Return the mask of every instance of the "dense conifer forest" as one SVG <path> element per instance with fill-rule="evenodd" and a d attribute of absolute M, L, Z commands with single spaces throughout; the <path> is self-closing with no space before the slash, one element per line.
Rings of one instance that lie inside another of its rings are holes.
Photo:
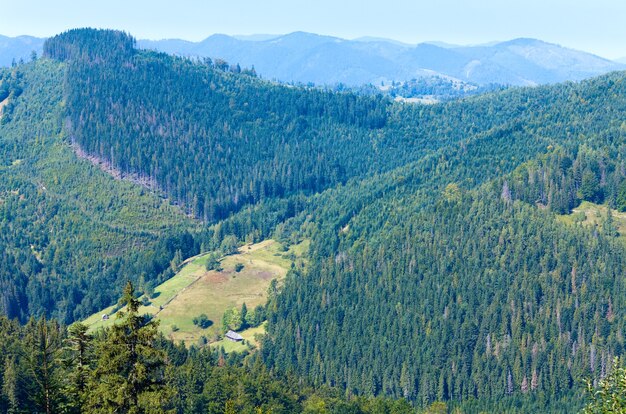
<path fill-rule="evenodd" d="M 108 331 L 90 334 L 84 324 L 77 323 L 66 329 L 53 320 L 31 319 L 24 325 L 0 316 L 0 348 L 3 356 L 1 378 L 0 410 L 4 412 L 53 413 L 108 413 L 112 412 L 137 413 L 288 413 L 309 412 L 386 413 L 407 414 L 415 411 L 406 400 L 395 400 L 387 398 L 359 398 L 347 400 L 339 390 L 327 387 L 313 388 L 267 369 L 257 356 L 226 355 L 220 350 L 188 348 L 181 344 L 177 345 L 157 334 L 155 323 L 145 320 L 137 311 L 139 304 L 132 284 L 127 284 L 120 302 L 129 306 L 118 324 Z"/>
<path fill-rule="evenodd" d="M 2 366 L 2 410 L 17 412 L 108 412 L 118 403 L 122 412 L 133 412 L 104 382 L 129 390 L 141 412 L 412 412 L 423 409 L 432 412 L 575 412 L 583 407 L 584 378 L 596 385 L 611 375 L 613 358 L 624 354 L 624 281 L 626 250 L 612 214 L 626 210 L 626 74 L 616 73 L 582 82 L 532 88 L 513 88 L 435 105 L 394 104 L 389 98 L 277 85 L 256 78 L 253 71 L 220 61 L 186 59 L 136 49 L 133 37 L 118 31 L 80 29 L 47 40 L 42 58 L 0 72 L 0 102 L 8 98 L 0 123 L 0 226 L 1 348 L 6 356 Z M 260 351 L 246 356 L 174 344 L 157 334 L 154 324 L 128 309 L 123 323 L 88 338 L 81 325 L 64 326 L 115 303 L 126 285 L 123 302 L 131 305 L 138 294 L 173 276 L 181 259 L 221 248 L 225 241 L 254 242 L 270 236 L 288 244 L 311 239 L 306 268 L 293 267 L 277 299 L 268 306 L 268 329 Z M 147 366 L 139 383 L 123 383 L 129 365 L 108 366 L 103 359 L 116 353 L 116 346 L 130 339 L 142 343 L 142 353 L 132 356 Z M 566 223 L 557 216 L 571 213 L 583 201 L 606 205 L 608 213 L 592 226 Z M 80 362 L 82 346 L 89 347 L 89 359 Z"/>
<path fill-rule="evenodd" d="M 25 322 L 31 314 L 58 318 L 62 323 L 69 323 L 115 301 L 128 274 L 132 274 L 135 281 L 142 277 L 147 283 L 169 268 L 170 261 L 178 248 L 188 255 L 198 248 L 187 231 L 196 228 L 177 209 L 164 202 L 161 198 L 127 182 L 117 182 L 86 161 L 77 160 L 62 131 L 63 119 L 63 67 L 46 59 L 6 70 L 2 79 L 19 79 L 25 90 L 19 97 L 12 94 L 8 98 L 12 105 L 10 115 L 3 113 L 0 128 L 0 235 L 1 309 L 6 316 Z"/>

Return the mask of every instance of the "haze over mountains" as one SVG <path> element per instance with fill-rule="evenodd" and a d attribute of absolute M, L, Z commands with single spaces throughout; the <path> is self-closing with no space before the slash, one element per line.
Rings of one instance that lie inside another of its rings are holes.
<path fill-rule="evenodd" d="M 492 83 L 519 85 L 532 85 L 584 79 L 614 70 L 622 69 L 626 66 L 589 54 L 533 39 L 517 39 L 506 42 L 477 46 L 456 46 L 439 43 L 422 43 L 415 46 L 385 39 L 367 38 L 351 40 L 300 32 L 290 34 L 258 41 L 245 40 L 223 35 L 214 35 L 199 43 L 195 43 L 176 40 L 150 41 L 140 41 L 139 46 L 185 56 L 203 56 L 220 57 L 230 62 L 254 67 L 262 76 L 287 81 L 321 84 L 345 83 L 352 86 L 370 83 L 378 84 L 382 81 L 402 81 L 425 76 L 442 75 L 481 85 Z"/>
<path fill-rule="evenodd" d="M 379 84 L 383 81 L 403 81 L 426 76 L 441 75 L 481 85 L 492 83 L 516 85 L 532 85 L 583 79 L 626 67 L 621 64 L 590 54 L 533 39 L 518 39 L 494 44 L 474 46 L 456 46 L 433 42 L 409 45 L 385 39 L 365 38 L 350 40 L 301 32 L 297 32 L 258 41 L 254 41 L 217 34 L 197 43 L 179 40 L 139 41 L 139 46 L 184 56 L 206 56 L 223 58 L 229 62 L 253 67 L 264 77 L 287 81 L 321 84 L 343 83 L 352 86 L 370 83 Z"/>
<path fill-rule="evenodd" d="M 462 46 L 433 42 L 410 45 L 392 40 L 368 37 L 351 40 L 302 32 L 296 32 L 284 35 L 266 35 L 232 36 L 217 34 L 197 43 L 178 39 L 152 40 L 139 40 L 139 47 L 182 56 L 220 58 L 232 64 L 238 63 L 245 67 L 254 67 L 262 77 L 281 81 L 321 85 L 335 85 L 340 83 L 350 86 L 369 84 L 379 85 L 393 81 L 407 81 L 416 78 L 438 76 L 455 79 L 479 85 L 498 84 L 527 86 L 579 80 L 626 68 L 626 64 L 613 61 L 588 53 L 566 48 L 539 40 L 522 38 L 503 42 L 472 46 Z M 0 66 L 9 66 L 13 59 L 28 59 L 33 49 L 40 53 L 44 39 L 22 36 L 16 38 L 0 37 Z"/>

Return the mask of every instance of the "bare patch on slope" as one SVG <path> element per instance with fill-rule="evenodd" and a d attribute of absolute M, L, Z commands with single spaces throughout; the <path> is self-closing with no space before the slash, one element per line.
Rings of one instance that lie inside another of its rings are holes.
<path fill-rule="evenodd" d="M 9 100 L 8 96 L 7 98 L 0 102 L 0 118 L 2 117 L 3 113 L 3 108 L 8 104 Z"/>
<path fill-rule="evenodd" d="M 164 194 L 156 182 L 152 177 L 135 173 L 127 173 L 122 171 L 114 166 L 107 160 L 87 153 L 77 144 L 72 140 L 71 146 L 77 156 L 88 161 L 106 173 L 119 180 L 126 180 L 139 185 L 152 191 L 155 191 Z"/>

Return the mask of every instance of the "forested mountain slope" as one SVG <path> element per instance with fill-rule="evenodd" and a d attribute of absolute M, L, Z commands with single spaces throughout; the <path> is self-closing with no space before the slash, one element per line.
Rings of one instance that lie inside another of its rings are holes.
<path fill-rule="evenodd" d="M 133 39 L 127 36 L 111 39 L 106 46 L 115 51 L 102 60 L 100 45 L 79 44 L 71 32 L 48 41 L 45 52 L 50 56 L 70 60 L 67 81 L 71 139 L 87 152 L 107 161 L 120 170 L 149 177 L 190 212 L 208 222 L 221 219 L 249 204 L 302 192 L 310 193 L 374 173 L 384 172 L 422 158 L 426 153 L 477 136 L 491 137 L 525 133 L 524 128 L 548 128 L 547 133 L 533 134 L 534 140 L 555 136 L 562 123 L 571 133 L 605 127 L 597 122 L 586 126 L 585 114 L 591 112 L 596 116 L 610 116 L 597 111 L 597 98 L 584 102 L 586 88 L 572 85 L 518 90 L 471 100 L 429 107 L 392 105 L 387 100 L 277 86 L 240 74 L 228 73 L 211 65 L 133 49 Z M 535 152 L 528 151 L 522 156 L 532 156 Z M 66 49 L 59 45 L 72 44 Z"/>
<path fill-rule="evenodd" d="M 139 412 L 155 414 L 176 413 L 200 413 L 219 414 L 236 412 L 244 414 L 321 412 L 373 414 L 381 413 L 412 414 L 416 411 L 407 401 L 378 397 L 347 398 L 338 388 L 313 387 L 295 377 L 286 376 L 268 369 L 256 355 L 234 354 L 225 355 L 223 351 L 210 348 L 185 347 L 182 343 L 176 344 L 157 334 L 155 322 L 147 322 L 136 313 L 140 302 L 133 296 L 132 285 L 128 285 L 121 303 L 132 309 L 114 327 L 90 336 L 85 325 L 78 323 L 66 328 L 54 320 L 33 319 L 22 325 L 0 315 L 0 348 L 4 361 L 0 371 L 0 379 L 3 391 L 0 395 L 0 412 L 55 413 Z"/>
<path fill-rule="evenodd" d="M 0 306 L 2 314 L 25 321 L 28 316 L 46 314 L 68 323 L 112 303 L 118 295 L 124 281 L 128 278 L 138 281 L 141 276 L 148 284 L 168 268 L 176 250 L 181 249 L 188 254 L 194 250 L 193 240 L 185 244 L 179 236 L 197 226 L 178 209 L 171 206 L 158 196 L 128 182 L 117 181 L 88 162 L 76 157 L 62 130 L 64 119 L 63 83 L 65 66 L 47 59 L 0 71 L 0 90 L 6 85 L 10 91 L 0 124 Z"/>
<path fill-rule="evenodd" d="M 4 209 L 5 276 L 6 310 L 19 317 L 49 311 L 70 321 L 98 302 L 101 308 L 113 304 L 111 293 L 126 278 L 162 281 L 178 266 L 172 259 L 218 248 L 225 238 L 254 241 L 271 235 L 287 245 L 305 237 L 312 240 L 306 270 L 292 269 L 280 297 L 269 308 L 268 335 L 261 356 L 271 368 L 303 375 L 316 386 L 332 385 L 352 394 L 401 396 L 420 406 L 444 399 L 469 410 L 573 412 L 580 404 L 578 390 L 583 377 L 602 378 L 611 358 L 624 350 L 623 275 L 626 270 L 626 253 L 608 215 L 597 228 L 564 225 L 554 218 L 586 200 L 626 210 L 626 74 L 615 73 L 584 82 L 534 88 L 511 89 L 464 100 L 431 106 L 394 104 L 380 97 L 361 97 L 274 85 L 255 78 L 252 73 L 135 49 L 133 37 L 114 31 L 74 30 L 48 40 L 44 60 L 16 68 L 10 77 L 11 108 L 2 117 L 2 174 L 7 174 Z M 151 182 L 172 202 L 210 227 L 191 235 L 195 225 L 154 194 L 130 183 L 116 181 L 73 155 L 70 142 L 111 167 Z M 46 202 L 55 219 L 28 220 Z M 60 169 L 50 158 L 56 151 L 65 157 Z M 140 211 L 149 214 L 147 222 L 137 218 Z M 17 215 L 15 205 L 28 210 Z"/>
<path fill-rule="evenodd" d="M 565 213 L 584 199 L 623 209 L 626 184 L 624 172 L 624 76 L 620 74 L 577 85 L 567 85 L 536 92 L 548 100 L 535 101 L 537 121 L 518 124 L 518 128 L 497 134 L 478 136 L 385 175 L 321 195 L 315 223 L 309 271 L 289 278 L 274 314 L 270 318 L 270 337 L 263 350 L 270 365 L 309 374 L 319 383 L 339 385 L 353 392 L 401 396 L 424 403 L 440 399 L 462 400 L 466 410 L 545 411 L 573 412 L 580 402 L 572 393 L 584 377 L 602 378 L 613 356 L 622 354 L 624 317 L 621 304 L 624 299 L 623 275 L 626 256 L 610 216 L 601 218 L 599 228 L 568 227 L 557 222 L 551 211 Z M 520 161 L 534 154 L 533 158 L 516 168 Z"/>
<path fill-rule="evenodd" d="M 422 200 L 404 197 L 375 203 L 351 219 L 343 228 L 335 248 L 315 260 L 306 274 L 294 274 L 285 287 L 275 313 L 270 318 L 270 341 L 263 347 L 269 363 L 283 369 L 309 373 L 318 384 L 338 385 L 356 393 L 395 395 L 426 403 L 434 400 L 499 401 L 502 410 L 525 397 L 545 411 L 588 376 L 604 376 L 608 361 L 623 352 L 623 274 L 625 263 L 624 247 L 608 232 L 566 227 L 555 222 L 554 217 L 527 204 L 502 200 L 500 186 L 476 193 L 445 192 L 432 208 L 424 208 Z M 327 240 L 321 241 L 311 249 L 328 250 Z M 501 399 L 511 394 L 515 399 Z"/>

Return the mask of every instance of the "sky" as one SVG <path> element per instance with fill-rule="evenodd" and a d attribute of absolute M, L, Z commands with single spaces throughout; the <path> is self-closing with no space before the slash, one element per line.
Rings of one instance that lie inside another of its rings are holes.
<path fill-rule="evenodd" d="M 350 39 L 365 36 L 383 37 L 414 44 L 426 41 L 440 41 L 462 45 L 508 40 L 520 37 L 530 37 L 593 53 L 608 58 L 626 58 L 626 1 L 620 0 L 429 0 L 306 0 L 107 0 L 0 0 L 0 35 L 13 36 L 26 34 L 41 37 L 50 36 L 71 28 L 88 27 L 122 29 L 141 39 L 175 38 L 198 41 L 216 33 L 235 35 L 256 34 L 284 34 L 300 30 Z"/>

